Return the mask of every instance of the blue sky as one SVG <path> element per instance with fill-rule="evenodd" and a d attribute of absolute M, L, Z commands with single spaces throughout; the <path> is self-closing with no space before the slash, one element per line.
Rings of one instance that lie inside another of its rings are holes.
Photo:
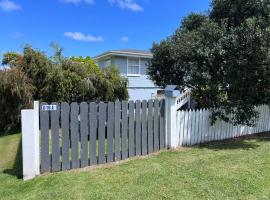
<path fill-rule="evenodd" d="M 151 48 L 153 42 L 157 42 L 172 34 L 179 25 L 182 18 L 192 12 L 208 12 L 211 0 L 0 0 L 0 56 L 7 51 L 21 51 L 24 44 L 30 44 L 34 47 L 44 51 L 51 55 L 50 43 L 55 42 L 64 48 L 64 54 L 67 56 L 94 56 L 107 50 L 132 48 L 146 50 Z"/>

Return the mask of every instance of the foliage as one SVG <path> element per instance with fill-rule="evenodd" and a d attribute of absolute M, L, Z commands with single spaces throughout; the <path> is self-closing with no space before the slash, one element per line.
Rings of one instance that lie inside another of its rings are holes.
<path fill-rule="evenodd" d="M 63 49 L 55 44 L 51 44 L 56 53 L 49 59 L 44 52 L 34 49 L 29 46 L 24 47 L 22 54 L 13 52 L 8 52 L 4 54 L 2 64 L 9 66 L 9 70 L 0 70 L 0 93 L 1 97 L 0 108 L 0 129 L 7 129 L 19 127 L 20 115 L 20 109 L 29 107 L 32 100 L 38 100 L 48 102 L 61 102 L 65 101 L 69 102 L 76 101 L 98 101 L 96 100 L 107 101 L 124 100 L 128 98 L 127 89 L 127 80 L 121 77 L 119 71 L 114 68 L 100 69 L 90 57 L 75 57 L 67 58 L 62 55 Z"/>
<path fill-rule="evenodd" d="M 104 69 L 102 69 L 102 73 L 101 75 L 97 77 L 96 82 L 95 82 L 97 87 L 100 91 L 104 91 L 100 93 L 99 99 L 105 99 L 109 101 L 121 100 L 125 100 L 128 98 L 127 83 L 127 79 L 119 76 L 120 73 L 118 69 L 112 66 Z"/>
<path fill-rule="evenodd" d="M 89 56 L 85 57 L 80 56 L 78 57 L 71 57 L 70 60 L 81 63 L 82 63 L 84 67 L 85 65 L 88 74 L 97 74 L 101 72 L 101 70 L 96 64 Z"/>
<path fill-rule="evenodd" d="M 13 69 L 0 70 L 0 132 L 12 130 L 19 128 L 20 116 L 21 109 L 29 108 L 32 103 L 32 95 L 35 91 L 35 87 L 31 84 L 29 78 L 20 70 L 15 68 Z"/>
<path fill-rule="evenodd" d="M 214 123 L 217 118 L 236 124 L 241 124 L 252 125 L 255 119 L 258 115 L 254 109 L 257 104 L 270 104 L 270 16 L 270 2 L 265 0 L 246 0 L 242 1 L 222 0 L 213 0 L 211 9 L 209 15 L 195 14 L 194 13 L 188 16 L 183 20 L 181 25 L 172 36 L 164 40 L 158 44 L 154 44 L 152 50 L 154 57 L 150 64 L 148 73 L 153 81 L 160 86 L 164 86 L 167 84 L 175 84 L 182 88 L 192 88 L 194 97 L 198 103 L 197 107 L 211 107 L 213 111 L 212 119 Z"/>
<path fill-rule="evenodd" d="M 16 68 L 22 71 L 28 77 L 31 82 L 35 87 L 35 92 L 33 95 L 33 99 L 41 99 L 42 94 L 39 92 L 45 87 L 46 83 L 47 76 L 52 66 L 52 62 L 47 57 L 44 52 L 39 51 L 34 49 L 29 46 L 25 46 L 23 50 L 23 54 L 15 53 L 12 54 L 8 52 L 4 54 L 2 63 L 9 66 L 11 68 Z"/>

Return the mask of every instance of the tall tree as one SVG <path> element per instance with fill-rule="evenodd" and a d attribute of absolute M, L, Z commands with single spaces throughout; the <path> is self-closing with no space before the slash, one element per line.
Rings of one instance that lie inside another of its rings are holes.
<path fill-rule="evenodd" d="M 155 83 L 162 86 L 173 83 L 178 85 L 183 88 L 188 87 L 193 89 L 193 95 L 198 103 L 198 107 L 208 107 L 212 108 L 212 120 L 219 118 L 237 124 L 253 124 L 258 114 L 255 110 L 255 106 L 259 104 L 270 104 L 270 20 L 270 2 L 267 0 L 245 0 L 241 1 L 227 0 L 213 0 L 211 9 L 209 15 L 196 14 L 192 14 L 188 16 L 183 20 L 181 25 L 172 36 L 166 39 L 159 44 L 154 44 L 152 50 L 154 57 L 150 64 L 148 73 Z M 167 64 L 164 69 L 160 70 L 162 64 L 167 62 L 169 59 L 171 64 Z"/>

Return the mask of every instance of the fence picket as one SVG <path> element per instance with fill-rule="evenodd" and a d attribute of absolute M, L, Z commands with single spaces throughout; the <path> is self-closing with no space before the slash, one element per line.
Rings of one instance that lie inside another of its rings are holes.
<path fill-rule="evenodd" d="M 233 138 L 233 124 L 229 123 L 228 124 L 229 134 L 229 138 Z M 229 118 L 231 118 L 231 115 L 229 115 Z"/>
<path fill-rule="evenodd" d="M 153 134 L 153 100 L 149 100 L 148 103 L 148 114 L 147 118 L 148 118 L 147 120 L 148 124 L 147 129 L 148 127 L 148 153 L 152 153 L 153 151 L 153 141 L 154 143 Z"/>
<path fill-rule="evenodd" d="M 229 129 L 228 127 L 229 131 L 229 138 L 232 138 L 232 131 L 233 125 L 230 123 L 228 123 Z"/>
<path fill-rule="evenodd" d="M 266 130 L 266 121 L 265 117 L 266 113 L 266 105 L 263 105 L 263 111 L 264 109 L 263 116 L 263 132 L 267 131 Z"/>
<path fill-rule="evenodd" d="M 59 104 L 57 103 L 50 104 L 56 106 L 56 110 L 50 112 L 51 116 L 51 129 L 52 147 L 52 171 L 55 172 L 60 170 L 60 155 L 59 130 L 59 115 L 60 117 Z"/>
<path fill-rule="evenodd" d="M 193 144 L 197 144 L 197 139 L 198 125 L 197 112 L 198 111 L 194 110 L 194 119 L 193 132 L 194 132 L 193 139 Z"/>
<path fill-rule="evenodd" d="M 71 104 L 71 141 L 72 159 L 72 164 L 71 162 L 72 169 L 79 168 L 80 164 L 79 163 L 78 149 L 79 137 L 79 124 L 78 120 L 79 108 L 78 104 L 75 102 Z"/>
<path fill-rule="evenodd" d="M 117 161 L 121 160 L 121 147 L 120 130 L 120 103 L 121 102 L 117 101 L 115 103 L 115 122 L 114 126 L 115 142 L 114 150 L 115 154 L 115 161 Z"/>
<path fill-rule="evenodd" d="M 267 113 L 266 117 L 267 131 L 269 131 L 270 129 L 270 119 L 269 121 L 270 111 L 268 104 L 267 106 Z"/>
<path fill-rule="evenodd" d="M 220 119 L 218 119 L 217 124 L 216 131 L 217 129 L 216 133 L 217 131 L 218 139 L 216 140 L 222 140 L 222 120 Z"/>
<path fill-rule="evenodd" d="M 141 102 L 142 101 L 138 100 L 136 102 L 136 111 L 135 115 L 136 123 L 135 121 L 136 129 L 136 135 L 135 140 L 136 152 L 136 156 L 141 155 L 142 151 L 141 146 Z"/>
<path fill-rule="evenodd" d="M 159 149 L 159 102 L 156 98 L 154 101 L 154 151 L 160 150 Z"/>
<path fill-rule="evenodd" d="M 41 163 L 41 173 L 48 172 L 50 171 L 51 165 L 51 161 L 49 147 L 49 111 L 45 111 L 41 109 L 43 105 L 44 106 L 49 104 L 46 103 L 41 103 L 40 106 L 40 121 L 42 122 L 41 125 Z"/>
<path fill-rule="evenodd" d="M 105 131 L 106 113 L 106 109 L 107 105 L 103 102 L 101 102 L 99 103 L 98 124 L 98 163 L 100 164 L 104 164 L 106 162 L 105 155 Z"/>
<path fill-rule="evenodd" d="M 190 144 L 193 145 L 194 145 L 194 141 L 195 127 L 195 113 L 193 109 L 191 112 L 191 131 Z"/>
<path fill-rule="evenodd" d="M 146 116 L 147 106 L 147 102 L 148 101 L 144 100 L 142 102 L 142 113 L 141 117 L 142 125 L 142 155 L 146 155 L 147 153 L 147 119 L 146 121 L 147 115 Z"/>
<path fill-rule="evenodd" d="M 204 109 L 202 109 L 202 113 L 201 120 L 202 120 L 201 124 L 202 122 L 201 127 L 202 130 L 201 135 L 201 143 L 204 143 L 204 134 L 205 136 L 204 127 L 204 123 L 205 125 L 204 120 L 205 120 L 204 117 Z"/>
<path fill-rule="evenodd" d="M 97 104 L 95 102 L 91 102 L 90 105 L 89 119 L 90 131 L 90 165 L 96 165 L 97 163 L 97 154 L 96 150 L 97 134 Z"/>
<path fill-rule="evenodd" d="M 160 102 L 160 148 L 165 148 L 165 101 L 163 98 Z"/>
<path fill-rule="evenodd" d="M 198 110 L 195 110 L 195 133 L 194 144 L 198 144 L 199 142 L 198 143 L 199 129 L 199 114 Z"/>
<path fill-rule="evenodd" d="M 263 105 L 264 107 L 263 122 L 263 132 L 267 131 L 266 122 L 266 117 L 267 109 L 266 105 Z"/>
<path fill-rule="evenodd" d="M 208 142 L 209 134 L 209 112 L 206 108 L 205 113 L 205 134 L 204 141 L 207 142 Z"/>
<path fill-rule="evenodd" d="M 114 148 L 114 130 L 114 103 L 110 102 L 108 104 L 108 109 L 107 116 L 108 114 L 107 125 L 107 157 L 107 162 L 113 162 Z"/>
<path fill-rule="evenodd" d="M 185 112 L 185 116 L 184 120 L 185 118 L 183 133 L 184 137 L 183 138 L 183 146 L 187 145 L 187 141 L 188 131 L 188 112 Z"/>
<path fill-rule="evenodd" d="M 262 132 L 262 117 L 263 113 L 262 115 L 263 111 L 263 108 L 260 104 L 259 109 L 259 114 L 260 112 L 259 119 L 259 128 L 258 132 Z"/>
<path fill-rule="evenodd" d="M 191 143 L 191 113 L 192 115 L 191 110 L 189 110 L 188 113 L 188 119 L 187 134 L 187 145 L 190 145 Z"/>
<path fill-rule="evenodd" d="M 70 169 L 70 161 L 69 154 L 70 146 L 69 121 L 69 116 L 70 108 L 68 103 L 64 102 L 65 103 L 61 103 L 61 120 L 62 138 L 62 170 L 66 170 Z"/>
<path fill-rule="evenodd" d="M 135 154 L 135 147 L 134 143 L 135 145 L 134 129 L 134 103 L 133 101 L 129 101 L 129 149 L 128 147 L 129 153 L 129 157 L 133 157 Z"/>
<path fill-rule="evenodd" d="M 256 122 L 256 126 L 253 128 L 255 129 L 254 132 L 257 133 L 258 133 L 259 125 L 259 121 L 258 123 L 259 120 L 257 118 Z M 259 109 L 256 105 L 256 111 L 260 112 L 259 111 Z"/>
<path fill-rule="evenodd" d="M 208 113 L 208 110 L 203 111 L 205 112 L 204 117 L 204 134 L 203 141 L 206 142 L 207 142 L 208 132 L 208 115 L 207 117 Z"/>
<path fill-rule="evenodd" d="M 128 141 L 127 136 L 128 122 L 127 117 L 128 119 L 128 112 L 127 114 L 128 107 L 128 103 L 127 101 L 123 101 L 122 104 L 122 138 L 121 136 L 122 140 L 121 144 L 122 150 L 122 159 L 124 159 L 128 158 Z"/>
<path fill-rule="evenodd" d="M 219 136 L 218 140 L 222 140 L 222 122 L 219 118 L 218 123 L 218 136 Z"/>
<path fill-rule="evenodd" d="M 205 137 L 204 141 L 207 142 L 209 141 L 209 117 L 210 115 L 209 110 L 205 110 L 205 135 L 204 139 Z"/>
<path fill-rule="evenodd" d="M 219 134 L 218 132 L 219 136 L 219 140 L 223 140 L 223 129 L 222 131 L 223 125 L 222 120 L 219 120 L 219 128 L 218 126 Z"/>
<path fill-rule="evenodd" d="M 225 139 L 229 138 L 229 127 L 227 121 L 225 124 Z"/>
<path fill-rule="evenodd" d="M 265 105 L 262 105 L 263 109 L 262 120 L 262 132 L 265 132 L 266 128 L 265 130 L 265 114 L 266 110 Z"/>
<path fill-rule="evenodd" d="M 226 130 L 225 135 L 225 139 L 228 139 L 229 137 L 229 123 L 228 122 L 224 122 L 225 124 L 225 128 Z"/>
<path fill-rule="evenodd" d="M 224 140 L 225 138 L 225 128 L 224 123 L 225 122 L 221 121 L 221 128 L 220 126 L 221 132 L 221 140 Z"/>
<path fill-rule="evenodd" d="M 209 134 L 209 142 L 212 141 L 214 141 L 214 128 L 212 124 L 211 123 L 211 112 L 209 111 L 208 123 L 208 127 L 209 131 L 208 130 Z"/>
<path fill-rule="evenodd" d="M 183 137 L 184 121 L 184 111 L 180 111 L 176 113 L 178 114 L 178 120 L 177 122 L 179 126 L 179 132 L 178 130 L 179 138 L 179 145 L 182 146 L 183 144 Z"/>
<path fill-rule="evenodd" d="M 237 137 L 237 126 L 233 125 L 233 136 L 234 138 Z"/>
<path fill-rule="evenodd" d="M 86 102 L 82 102 L 80 105 L 80 124 L 81 142 L 81 167 L 85 167 L 88 166 L 88 137 L 89 133 L 88 126 L 88 115 L 89 111 L 88 109 L 88 105 Z"/>
<path fill-rule="evenodd" d="M 199 120 L 199 127 L 198 140 L 198 144 L 202 143 L 202 139 L 201 141 L 202 135 L 202 109 L 200 109 L 199 112 L 199 118 L 198 116 Z"/>

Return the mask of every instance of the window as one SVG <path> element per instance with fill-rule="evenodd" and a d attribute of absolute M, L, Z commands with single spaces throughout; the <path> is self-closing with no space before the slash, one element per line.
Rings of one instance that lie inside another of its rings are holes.
<path fill-rule="evenodd" d="M 111 60 L 109 59 L 110 60 L 106 60 L 105 65 L 105 67 L 107 67 L 111 66 Z"/>
<path fill-rule="evenodd" d="M 130 75 L 140 75 L 140 59 L 138 58 L 128 58 L 128 65 L 127 74 Z"/>

